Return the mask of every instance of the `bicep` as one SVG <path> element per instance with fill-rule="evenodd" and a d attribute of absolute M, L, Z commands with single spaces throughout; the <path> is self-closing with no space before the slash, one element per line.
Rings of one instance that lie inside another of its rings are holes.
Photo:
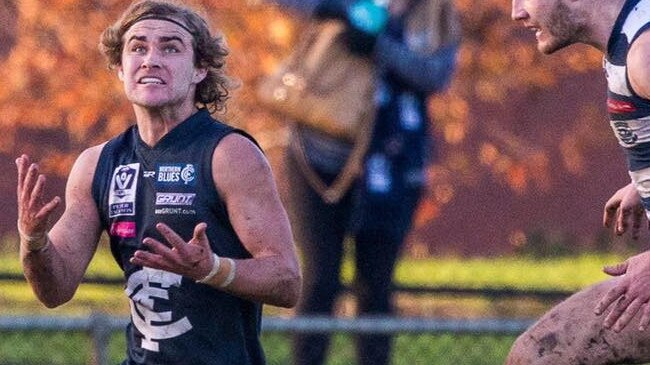
<path fill-rule="evenodd" d="M 627 70 L 630 83 L 635 93 L 641 97 L 648 99 L 650 99 L 650 31 L 646 31 L 638 36 L 630 48 L 627 58 Z"/>
<path fill-rule="evenodd" d="M 278 255 L 291 252 L 292 236 L 287 215 L 281 203 L 269 164 L 259 149 L 248 140 L 240 135 L 233 134 L 225 138 L 215 151 L 213 159 L 213 176 L 216 187 L 226 204 L 231 222 L 238 236 L 247 250 L 255 257 Z"/>
<path fill-rule="evenodd" d="M 63 214 L 50 231 L 51 240 L 61 254 L 68 257 L 68 262 L 76 275 L 82 275 L 96 249 L 100 233 L 100 224 L 98 211 L 92 195 L 92 181 L 99 154 L 98 148 L 92 148 L 83 152 L 76 161 L 69 176 L 66 186 L 65 198 L 66 206 Z"/>

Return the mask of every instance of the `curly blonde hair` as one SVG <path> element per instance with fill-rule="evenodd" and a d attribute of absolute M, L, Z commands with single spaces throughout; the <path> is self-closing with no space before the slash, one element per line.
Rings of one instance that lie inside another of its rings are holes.
<path fill-rule="evenodd" d="M 229 53 L 222 35 L 213 36 L 206 21 L 195 11 L 189 8 L 169 1 L 159 0 L 145 0 L 135 2 L 126 10 L 116 22 L 103 31 L 100 38 L 100 50 L 105 56 L 111 69 L 121 65 L 121 58 L 124 45 L 124 35 L 132 25 L 141 20 L 149 18 L 161 18 L 180 23 L 179 25 L 189 31 L 193 37 L 194 63 L 196 67 L 204 68 L 208 70 L 206 77 L 197 85 L 194 100 L 196 104 L 204 106 L 212 112 L 224 109 L 229 95 L 229 89 L 236 85 L 225 73 L 226 57 Z"/>

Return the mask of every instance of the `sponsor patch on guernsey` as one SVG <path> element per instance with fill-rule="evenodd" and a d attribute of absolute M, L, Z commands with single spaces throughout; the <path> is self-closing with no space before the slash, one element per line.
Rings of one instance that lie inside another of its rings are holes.
<path fill-rule="evenodd" d="M 629 101 L 617 100 L 611 98 L 607 98 L 607 108 L 609 113 L 615 114 L 619 114 L 632 113 L 637 111 L 637 107 L 633 103 Z"/>
<path fill-rule="evenodd" d="M 132 238 L 136 237 L 136 223 L 128 221 L 124 221 L 120 222 L 113 222 L 110 228 L 110 235 L 119 237 L 124 238 Z"/>
<path fill-rule="evenodd" d="M 196 176 L 196 171 L 193 164 L 162 164 L 157 166 L 156 177 L 156 184 L 165 185 L 173 185 L 182 186 L 187 185 L 191 186 L 194 185 Z"/>
<path fill-rule="evenodd" d="M 186 206 L 190 206 L 193 204 L 196 194 L 194 193 L 166 193 L 156 192 L 156 205 Z"/>
<path fill-rule="evenodd" d="M 137 183 L 140 165 L 139 163 L 133 163 L 131 164 L 117 166 L 113 172 L 109 193 L 108 203 L 109 205 L 109 218 L 120 216 L 131 216 L 135 215 L 135 208 Z"/>

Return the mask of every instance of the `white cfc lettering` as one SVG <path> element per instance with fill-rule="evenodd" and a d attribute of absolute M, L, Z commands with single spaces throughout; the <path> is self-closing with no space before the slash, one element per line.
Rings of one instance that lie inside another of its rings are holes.
<path fill-rule="evenodd" d="M 132 322 L 144 337 L 141 344 L 142 348 L 159 353 L 159 340 L 173 338 L 181 335 L 192 329 L 192 325 L 186 316 L 172 323 L 172 311 L 157 312 L 154 308 L 156 299 L 169 300 L 169 288 L 173 286 L 180 286 L 182 279 L 180 275 L 161 270 L 146 267 L 130 275 L 125 292 L 130 299 L 129 303 L 131 311 Z M 157 286 L 150 286 L 153 282 Z"/>

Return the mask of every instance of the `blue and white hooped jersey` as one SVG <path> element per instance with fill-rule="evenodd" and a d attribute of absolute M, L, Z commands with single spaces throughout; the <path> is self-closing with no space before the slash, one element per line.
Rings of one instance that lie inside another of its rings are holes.
<path fill-rule="evenodd" d="M 627 151 L 630 172 L 650 167 L 650 100 L 638 96 L 631 88 L 627 72 L 627 57 L 630 47 L 639 35 L 650 27 L 650 0 L 627 0 L 618 17 L 609 40 L 607 53 L 604 59 L 604 67 L 607 79 L 608 91 L 607 105 L 611 126 L 619 142 Z"/>

